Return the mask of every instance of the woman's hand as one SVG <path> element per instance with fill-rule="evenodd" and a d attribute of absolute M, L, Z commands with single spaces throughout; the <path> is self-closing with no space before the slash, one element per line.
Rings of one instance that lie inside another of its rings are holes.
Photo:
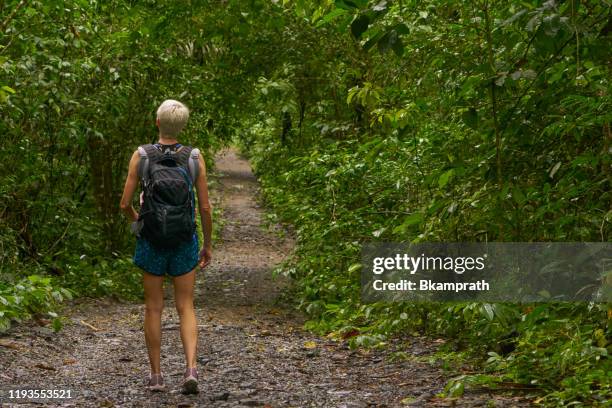
<path fill-rule="evenodd" d="M 211 261 L 212 257 L 212 248 L 208 247 L 203 247 L 199 254 L 200 259 L 199 262 L 200 269 L 203 269 L 209 265 Z"/>

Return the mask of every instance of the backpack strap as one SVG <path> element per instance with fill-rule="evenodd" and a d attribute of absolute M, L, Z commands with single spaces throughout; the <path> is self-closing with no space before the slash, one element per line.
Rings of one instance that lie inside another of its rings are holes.
<path fill-rule="evenodd" d="M 146 178 L 148 177 L 149 158 L 147 153 L 144 147 L 139 145 L 138 150 L 140 157 L 140 159 L 138 169 L 138 176 L 140 180 L 144 183 Z"/>
<path fill-rule="evenodd" d="M 195 185 L 197 179 L 199 175 L 199 157 L 200 153 L 199 149 L 195 148 L 193 148 L 190 153 L 190 155 L 188 161 L 188 165 L 193 184 Z"/>
<path fill-rule="evenodd" d="M 140 158 L 138 170 L 138 175 L 141 181 L 145 184 L 148 182 L 149 174 L 150 160 L 156 158 L 162 154 L 159 151 L 154 145 L 150 144 L 138 146 L 138 151 L 140 155 Z"/>

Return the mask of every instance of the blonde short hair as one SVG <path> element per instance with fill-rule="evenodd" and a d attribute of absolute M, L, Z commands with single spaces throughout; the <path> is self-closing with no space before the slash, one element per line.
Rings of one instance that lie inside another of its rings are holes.
<path fill-rule="evenodd" d="M 159 129 L 162 136 L 172 137 L 176 137 L 185 126 L 189 117 L 189 109 L 179 101 L 168 99 L 163 102 L 159 107 L 157 111 L 157 118 L 159 121 Z"/>

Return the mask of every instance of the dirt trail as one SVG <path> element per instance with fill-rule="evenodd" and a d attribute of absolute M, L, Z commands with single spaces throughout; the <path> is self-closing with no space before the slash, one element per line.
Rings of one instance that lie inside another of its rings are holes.
<path fill-rule="evenodd" d="M 211 266 L 203 273 L 198 272 L 196 303 L 199 328 L 198 365 L 201 379 L 200 394 L 193 396 L 180 395 L 179 386 L 183 370 L 183 357 L 171 284 L 166 282 L 166 308 L 163 315 L 162 368 L 169 390 L 163 393 L 151 393 L 142 387 L 148 368 L 142 325 L 143 306 L 135 303 L 119 303 L 110 299 L 77 301 L 70 304 L 70 321 L 59 334 L 31 323 L 19 325 L 3 336 L 17 348 L 0 347 L 0 389 L 71 389 L 73 398 L 69 400 L 55 400 L 45 406 L 138 407 L 251 407 L 255 406 L 284 407 L 508 406 L 528 406 L 517 399 L 485 394 L 470 394 L 458 401 L 433 397 L 443 387 L 447 375 L 439 368 L 425 361 L 435 348 L 435 343 L 425 338 L 412 338 L 399 342 L 386 351 L 351 351 L 345 345 L 301 331 L 301 318 L 277 302 L 284 282 L 272 278 L 271 269 L 291 252 L 293 243 L 290 238 L 280 238 L 278 226 L 267 229 L 262 228 L 262 211 L 255 200 L 258 186 L 247 161 L 240 158 L 233 149 L 218 154 L 216 162 L 219 186 L 212 191 L 213 205 L 222 208 L 224 222 Z M 397 346 L 410 355 L 409 360 L 390 362 L 388 357 Z M 492 398 L 496 405 L 487 405 Z M 20 406 L 41 406 L 34 403 Z M 11 406 L 4 400 L 2 406 Z"/>

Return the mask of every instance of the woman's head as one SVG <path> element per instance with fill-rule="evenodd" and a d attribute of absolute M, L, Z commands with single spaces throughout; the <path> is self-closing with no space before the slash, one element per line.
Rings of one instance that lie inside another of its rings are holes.
<path fill-rule="evenodd" d="M 176 137 L 185 126 L 189 117 L 189 109 L 179 101 L 168 99 L 163 102 L 159 107 L 157 111 L 157 124 L 159 128 L 161 137 L 172 139 Z"/>

